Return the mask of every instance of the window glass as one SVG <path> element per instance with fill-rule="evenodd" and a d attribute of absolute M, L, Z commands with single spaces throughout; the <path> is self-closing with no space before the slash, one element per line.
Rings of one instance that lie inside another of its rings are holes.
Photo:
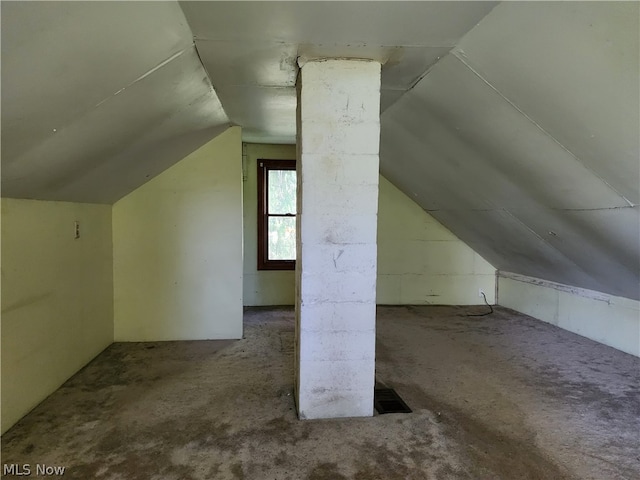
<path fill-rule="evenodd" d="M 268 170 L 268 214 L 296 214 L 296 170 Z"/>
<path fill-rule="evenodd" d="M 297 191 L 296 164 L 294 160 L 258 159 L 258 241 L 257 264 L 258 270 L 294 270 L 296 255 L 296 225 Z"/>
<path fill-rule="evenodd" d="M 296 217 L 269 217 L 268 222 L 268 260 L 295 260 L 296 256 Z"/>

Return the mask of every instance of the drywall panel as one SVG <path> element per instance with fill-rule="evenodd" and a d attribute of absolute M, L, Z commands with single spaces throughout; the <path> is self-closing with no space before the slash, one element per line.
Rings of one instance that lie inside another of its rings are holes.
<path fill-rule="evenodd" d="M 388 60 L 382 66 L 381 90 L 386 90 L 405 91 L 411 88 L 434 64 L 448 53 L 450 49 L 444 46 L 434 47 L 416 46 L 412 47 L 408 46 L 397 47 L 390 56 Z"/>
<path fill-rule="evenodd" d="M 297 72 L 297 46 L 270 39 L 252 40 L 223 40 L 213 41 L 197 37 L 196 41 L 198 52 L 205 65 L 215 65 L 215 71 L 217 80 L 216 89 L 223 85 L 242 85 L 272 87 L 295 87 Z M 228 25 L 237 30 L 239 25 Z M 206 4 L 197 8 L 209 8 Z M 244 20 L 241 25 L 247 25 Z"/>
<path fill-rule="evenodd" d="M 256 143 L 295 143 L 295 94 L 293 87 L 297 74 L 296 58 L 346 58 L 371 59 L 382 63 L 382 88 L 385 93 L 389 89 L 406 91 L 467 32 L 495 6 L 496 2 L 373 2 L 360 4 L 356 2 L 191 2 L 179 2 L 193 31 L 196 46 L 209 75 L 231 120 L 243 126 L 243 140 Z M 398 97 L 387 93 L 383 99 L 383 108 Z"/>
<path fill-rule="evenodd" d="M 243 141 L 259 143 L 274 143 L 291 144 L 295 142 L 295 116 L 296 96 L 295 87 L 246 86 L 226 85 L 216 86 L 221 99 L 229 98 L 225 103 L 225 108 L 230 120 L 243 126 Z M 267 131 L 264 126 L 268 125 Z"/>
<path fill-rule="evenodd" d="M 557 271 L 559 276 L 564 279 L 564 283 L 575 285 L 588 285 L 593 289 L 606 287 L 598 278 L 593 278 L 582 268 L 564 255 L 543 238 L 536 234 L 508 210 L 469 211 L 463 210 L 441 210 L 430 213 L 438 220 L 447 225 L 461 237 L 478 247 L 478 253 L 485 258 L 491 258 L 496 269 L 505 268 L 517 260 L 522 269 L 520 273 L 532 276 L 542 277 L 550 271 Z"/>
<path fill-rule="evenodd" d="M 490 304 L 495 302 L 495 268 L 455 236 L 381 175 L 380 182 L 378 220 L 378 275 L 377 304 L 446 304 L 463 305 L 484 303 L 478 291 L 483 290 Z"/>
<path fill-rule="evenodd" d="M 114 327 L 116 341 L 146 341 L 241 338 L 242 333 L 242 184 L 241 131 L 239 127 L 232 127 L 161 174 L 117 202 L 113 207 L 114 280 Z"/>
<path fill-rule="evenodd" d="M 62 198 L 77 201 L 92 201 L 102 203 L 112 203 L 177 161 L 179 157 L 163 155 L 159 158 L 153 155 L 153 148 L 164 141 L 179 144 L 180 135 L 227 124 L 227 119 L 220 105 L 213 97 L 195 51 L 192 47 L 159 69 L 64 125 L 55 125 L 57 131 L 41 141 L 34 137 L 31 148 L 19 157 L 3 156 L 3 192 L 9 195 L 54 199 Z M 181 153 L 169 148 L 166 152 L 188 154 L 202 143 L 202 138 L 197 138 L 188 134 Z M 213 131 L 204 132 L 205 140 L 211 140 Z"/>
<path fill-rule="evenodd" d="M 619 282 L 618 295 L 634 299 L 638 294 L 638 276 L 640 269 L 640 263 L 638 243 L 640 242 L 640 207 L 628 208 L 562 211 L 544 208 L 510 211 L 518 220 L 565 258 L 575 265 L 580 265 L 583 271 L 595 280 L 590 289 L 601 291 L 609 284 Z"/>
<path fill-rule="evenodd" d="M 2 433 L 5 431 L 105 348 L 113 342 L 113 284 L 112 269 L 111 206 L 2 198 L 1 205 L 2 289 L 1 294 L 2 316 L 2 367 Z M 79 238 L 75 238 L 75 221 L 79 224 Z"/>
<path fill-rule="evenodd" d="M 430 74 L 383 114 L 382 121 L 386 131 L 382 132 L 382 141 L 405 144 L 413 153 L 411 161 L 416 162 L 421 156 L 430 169 L 431 176 L 468 192 L 466 197 L 481 207 L 508 206 L 514 208 L 538 204 L 554 208 L 595 208 L 628 206 L 627 202 L 608 185 L 597 177 L 578 160 L 537 127 L 454 56 L 449 54 L 431 70 Z M 451 208 L 445 195 L 442 200 L 443 208 Z"/>
<path fill-rule="evenodd" d="M 329 5 L 322 2 L 212 2 L 206 3 L 185 1 L 180 4 L 196 37 L 200 39 L 238 41 L 259 41 L 269 38 L 284 42 L 295 42 L 320 45 L 344 45 L 363 44 L 388 46 L 399 45 L 416 45 L 453 46 L 463 35 L 480 21 L 498 2 L 371 2 L 361 5 L 357 2 L 340 2 Z"/>
<path fill-rule="evenodd" d="M 2 15 L 2 50 L 3 88 L 2 103 L 3 157 L 17 158 L 33 147 L 34 140 L 54 136 L 53 128 L 61 129 L 124 87 L 131 84 L 141 75 L 192 44 L 190 30 L 177 4 L 168 2 L 4 2 L 1 7 Z"/>
<path fill-rule="evenodd" d="M 582 289 L 506 272 L 498 272 L 498 304 L 518 311 L 633 355 L 640 356 L 640 302 L 633 300 L 609 295 L 594 291 Z"/>
<path fill-rule="evenodd" d="M 640 3 L 634 2 L 503 2 L 459 43 L 455 52 L 472 68 L 573 154 L 599 177 L 634 204 L 640 203 L 640 190 L 638 182 L 640 175 L 640 108 L 640 64 Z"/>
<path fill-rule="evenodd" d="M 638 298 L 638 290 L 634 287 L 640 280 L 638 210 L 588 166 L 559 143 L 465 62 L 463 57 L 450 54 L 432 68 L 427 76 L 382 114 L 380 158 L 382 174 L 497 268 L 630 298 Z M 617 125 L 629 133 L 634 124 L 620 120 Z M 621 159 L 609 158 L 608 163 L 625 162 Z M 628 174 L 637 185 L 638 175 Z"/>
<path fill-rule="evenodd" d="M 76 174 L 67 179 L 57 190 L 56 196 L 71 196 L 82 199 L 93 198 L 97 195 L 94 187 L 107 179 L 109 191 L 108 197 L 102 197 L 105 201 L 109 198 L 109 203 L 113 203 L 171 166 L 178 160 L 185 157 L 227 129 L 230 125 L 224 124 L 202 129 L 201 117 L 193 112 L 182 111 L 168 118 L 156 129 L 141 133 L 127 148 L 91 168 L 77 170 Z M 206 114 L 206 102 L 201 107 L 201 113 Z"/>
<path fill-rule="evenodd" d="M 296 145 L 288 145 L 245 144 L 243 159 L 243 200 L 244 222 L 244 255 L 243 296 L 245 305 L 250 306 L 273 305 L 293 305 L 295 300 L 295 282 L 294 271 L 257 271 L 257 159 L 271 159 L 296 160 Z"/>
<path fill-rule="evenodd" d="M 2 4 L 2 171 L 2 187 L 4 196 L 111 204 L 211 139 L 228 121 L 195 50 L 190 30 L 178 5 L 170 2 L 10 2 Z"/>

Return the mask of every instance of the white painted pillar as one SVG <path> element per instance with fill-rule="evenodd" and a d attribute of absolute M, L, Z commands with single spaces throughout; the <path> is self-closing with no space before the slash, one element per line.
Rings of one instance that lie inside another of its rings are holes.
<path fill-rule="evenodd" d="M 301 68 L 298 84 L 298 203 L 296 283 L 296 369 L 296 395 L 299 417 L 303 419 L 372 416 L 375 375 L 375 329 L 377 246 L 376 242 L 378 201 L 380 64 L 374 61 L 331 59 L 307 62 Z"/>

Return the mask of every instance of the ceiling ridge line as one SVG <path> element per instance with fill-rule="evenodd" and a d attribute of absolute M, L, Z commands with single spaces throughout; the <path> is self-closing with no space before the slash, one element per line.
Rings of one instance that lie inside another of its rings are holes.
<path fill-rule="evenodd" d="M 551 139 L 559 146 L 576 160 L 584 168 L 601 181 L 617 195 L 623 199 L 629 206 L 634 206 L 634 204 L 622 194 L 615 189 L 612 185 L 597 174 L 583 162 L 571 151 L 519 107 L 512 101 L 504 95 L 467 62 L 463 50 L 454 47 L 450 53 L 464 65 L 468 69 L 488 86 L 522 115 L 542 132 Z"/>

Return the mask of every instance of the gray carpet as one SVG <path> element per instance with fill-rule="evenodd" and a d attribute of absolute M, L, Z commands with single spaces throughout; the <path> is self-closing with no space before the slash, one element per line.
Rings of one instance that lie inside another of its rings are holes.
<path fill-rule="evenodd" d="M 250 309 L 245 312 L 245 339 L 238 341 L 209 341 L 114 344 L 5 434 L 2 439 L 2 462 L 66 467 L 64 478 L 91 479 L 291 479 L 385 479 L 639 479 L 640 402 L 639 385 L 640 359 L 625 354 L 503 308 L 486 317 L 467 317 L 467 313 L 479 313 L 483 307 L 378 307 L 377 381 L 396 389 L 414 413 L 378 415 L 363 419 L 298 421 L 292 396 L 294 319 L 292 309 Z"/>

